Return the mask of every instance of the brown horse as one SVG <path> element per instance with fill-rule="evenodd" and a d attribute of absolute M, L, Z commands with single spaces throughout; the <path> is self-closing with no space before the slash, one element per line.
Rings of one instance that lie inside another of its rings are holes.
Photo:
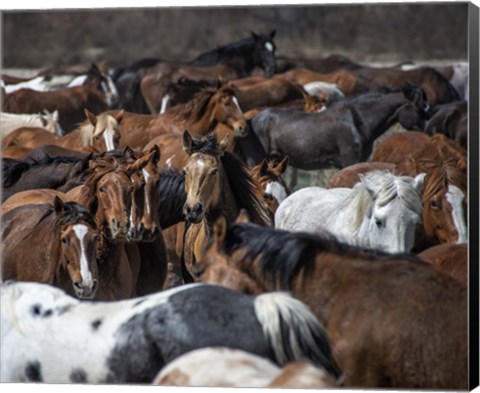
<path fill-rule="evenodd" d="M 19 206 L 2 216 L 2 280 L 38 281 L 60 287 L 68 293 L 83 299 L 90 299 L 96 296 L 99 278 L 96 258 L 97 234 L 96 225 L 91 215 L 79 204 L 72 202 L 63 202 L 60 198 L 54 197 L 53 204 L 31 205 Z"/>
<path fill-rule="evenodd" d="M 178 82 L 183 79 L 195 81 L 210 81 L 214 82 L 220 78 L 223 80 L 230 80 L 238 77 L 241 75 L 232 68 L 224 64 L 218 64 L 204 67 L 189 65 L 162 62 L 144 71 L 140 84 L 140 90 L 152 114 L 163 113 L 162 103 L 168 99 L 168 90 L 170 85 Z"/>
<path fill-rule="evenodd" d="M 468 243 L 454 244 L 446 243 L 431 247 L 418 254 L 421 259 L 431 264 L 440 272 L 448 275 L 465 286 L 466 287 L 468 283 Z"/>
<path fill-rule="evenodd" d="M 382 162 L 363 162 L 361 163 L 354 164 L 342 169 L 334 174 L 328 181 L 325 186 L 326 189 L 343 187 L 348 188 L 352 188 L 361 180 L 359 174 L 365 174 L 372 171 L 388 171 L 394 174 L 399 175 L 396 171 L 396 165 L 394 164 Z"/>
<path fill-rule="evenodd" d="M 206 89 L 200 92 L 189 102 L 183 105 L 177 105 L 161 115 L 142 115 L 125 112 L 120 127 L 121 137 L 120 146 L 139 147 L 143 148 L 154 138 L 168 132 L 182 132 L 187 129 L 197 136 L 203 135 L 215 129 L 219 123 L 226 125 L 237 133 L 242 134 L 246 132 L 246 121 L 235 99 L 233 92 L 224 86 L 216 89 Z"/>
<path fill-rule="evenodd" d="M 347 246 L 328 236 L 323 238 L 301 233 L 293 233 L 247 224 L 227 224 L 226 218 L 220 218 L 213 226 L 214 235 L 201 264 L 195 269 L 200 281 L 219 284 L 244 292 L 255 293 L 279 290 L 289 291 L 308 306 L 325 327 L 332 344 L 333 354 L 344 374 L 346 387 L 393 388 L 466 389 L 468 385 L 468 355 L 467 288 L 411 255 L 389 254 Z"/>
<path fill-rule="evenodd" d="M 122 121 L 123 111 L 121 111 L 114 117 L 107 114 L 102 114 L 97 116 L 85 109 L 88 119 L 73 131 L 63 137 L 57 136 L 45 130 L 38 128 L 23 127 L 16 130 L 3 138 L 2 143 L 3 149 L 1 154 L 5 157 L 15 157 L 15 150 L 19 150 L 21 155 L 16 157 L 20 157 L 26 154 L 23 150 L 28 149 L 32 150 L 43 145 L 54 145 L 70 149 L 85 151 L 92 150 L 98 152 L 113 150 L 118 147 L 120 135 L 119 128 L 119 123 Z"/>
<path fill-rule="evenodd" d="M 396 165 L 396 170 L 400 175 L 415 176 L 420 173 L 426 173 L 422 194 L 423 214 L 423 224 L 429 245 L 441 243 L 462 243 L 467 241 L 466 213 L 467 209 L 467 188 L 466 151 L 444 136 L 440 134 L 430 137 L 426 134 L 414 132 L 392 134 L 379 144 L 373 154 L 372 161 L 392 163 Z"/>
<path fill-rule="evenodd" d="M 59 117 L 59 122 L 65 132 L 69 132 L 75 129 L 76 125 L 85 120 L 84 108 L 96 114 L 106 111 L 109 107 L 108 98 L 109 100 L 108 81 L 107 76 L 100 71 L 97 66 L 93 65 L 92 66 L 83 85 L 69 88 L 65 88 L 52 91 L 40 92 L 29 89 L 21 89 L 9 94 L 4 97 L 2 110 L 6 112 L 15 113 L 36 113 L 45 110 L 52 112 L 58 109 Z"/>
<path fill-rule="evenodd" d="M 369 89 L 367 85 L 363 83 L 361 79 L 349 72 L 341 70 L 323 74 L 308 70 L 309 69 L 294 69 L 283 73 L 275 75 L 275 78 L 279 78 L 296 83 L 302 86 L 312 82 L 326 82 L 337 85 L 343 92 L 347 96 L 353 96 L 351 95 L 367 92 Z"/>
<path fill-rule="evenodd" d="M 249 174 L 246 167 L 232 154 L 226 151 L 227 140 L 222 140 L 219 144 L 213 135 L 194 140 L 186 130 L 183 139 L 183 146 L 189 157 L 183 170 L 185 174 L 185 189 L 187 196 L 183 211 L 187 223 L 182 242 L 180 237 L 182 225 L 172 228 L 171 232 L 176 232 L 176 236 L 168 237 L 167 242 L 171 261 L 179 261 L 175 256 L 176 251 L 181 249 L 181 259 L 183 279 L 187 282 L 191 281 L 192 272 L 195 264 L 203 256 L 206 240 L 211 236 L 211 223 L 221 214 L 225 214 L 229 220 L 234 220 L 241 208 L 246 208 L 255 222 L 261 225 L 271 225 L 273 217 L 270 211 L 259 197 L 262 193 Z"/>
<path fill-rule="evenodd" d="M 260 189 L 262 192 L 262 196 L 272 213 L 275 214 L 276 211 L 280 203 L 290 195 L 290 191 L 285 182 L 282 176 L 286 171 L 288 164 L 288 157 L 285 157 L 284 159 L 276 163 L 274 161 L 265 159 L 258 165 L 250 169 L 250 174 L 253 180 L 258 184 Z"/>

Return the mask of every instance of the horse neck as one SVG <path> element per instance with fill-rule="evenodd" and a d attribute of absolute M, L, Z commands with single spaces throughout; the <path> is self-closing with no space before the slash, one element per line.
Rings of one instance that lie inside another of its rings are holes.
<path fill-rule="evenodd" d="M 352 108 L 352 114 L 356 123 L 358 121 L 364 126 L 358 128 L 365 141 L 371 141 L 379 136 L 397 121 L 397 116 L 394 116 L 396 111 L 404 104 L 407 103 L 403 93 L 390 93 L 372 97 L 373 98 L 366 100 L 358 100 Z"/>
<path fill-rule="evenodd" d="M 82 126 L 68 134 L 61 139 L 61 146 L 67 148 L 71 148 L 75 149 L 79 147 L 88 146 L 92 146 L 92 142 L 93 134 L 91 135 L 84 134 L 84 128 L 82 128 L 86 126 Z"/>
<path fill-rule="evenodd" d="M 215 112 L 216 102 L 211 102 L 214 100 L 210 99 L 210 101 L 207 106 L 205 111 L 200 119 L 188 119 L 187 121 L 189 124 L 186 129 L 188 129 L 197 136 L 201 136 L 204 135 L 215 128 L 218 123 L 215 118 Z M 193 112 L 192 115 L 193 118 Z"/>
<path fill-rule="evenodd" d="M 231 188 L 229 180 L 225 170 L 222 165 L 222 169 L 221 171 L 222 175 L 220 183 L 221 191 L 217 204 L 211 207 L 207 212 L 210 222 L 214 222 L 221 214 L 226 215 L 229 222 L 233 222 L 236 218 L 240 210 L 238 206 L 233 192 Z"/>

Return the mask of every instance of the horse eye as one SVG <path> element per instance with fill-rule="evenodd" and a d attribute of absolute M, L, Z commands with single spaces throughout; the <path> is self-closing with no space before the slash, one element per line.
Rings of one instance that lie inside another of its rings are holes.
<path fill-rule="evenodd" d="M 378 228 L 381 228 L 383 225 L 382 221 L 378 219 L 377 220 L 376 218 L 375 223 Z"/>
<path fill-rule="evenodd" d="M 435 200 L 431 200 L 430 202 L 430 206 L 431 208 L 436 210 L 440 209 L 440 207 L 438 203 Z"/>
<path fill-rule="evenodd" d="M 99 190 L 100 192 L 105 193 L 105 189 L 102 187 L 100 187 Z"/>
<path fill-rule="evenodd" d="M 61 240 L 63 244 L 66 244 L 64 245 L 68 244 L 69 240 L 67 237 L 63 237 Z"/>
<path fill-rule="evenodd" d="M 210 173 L 212 175 L 216 175 L 218 173 L 218 169 L 216 168 L 214 169 L 212 169 Z"/>

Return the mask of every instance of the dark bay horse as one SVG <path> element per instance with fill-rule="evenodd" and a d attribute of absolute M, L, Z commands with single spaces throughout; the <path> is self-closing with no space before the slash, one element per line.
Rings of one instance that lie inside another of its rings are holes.
<path fill-rule="evenodd" d="M 328 109 L 318 113 L 307 113 L 281 109 L 266 109 L 252 119 L 251 128 L 260 141 L 267 155 L 280 156 L 288 156 L 290 165 L 305 170 L 333 167 L 342 168 L 364 160 L 370 155 L 374 139 L 381 135 L 392 125 L 398 121 L 405 129 L 423 129 L 425 116 L 423 95 L 421 90 L 407 85 L 402 92 L 391 92 L 387 93 L 373 92 L 332 104 Z"/>
<path fill-rule="evenodd" d="M 59 198 L 55 196 L 53 204 L 29 205 L 20 206 L 11 210 L 2 216 L 2 280 L 36 281 L 60 287 L 68 293 L 83 299 L 90 299 L 96 296 L 99 279 L 96 252 L 98 237 L 96 225 L 91 215 L 79 204 L 72 202 L 64 202 Z"/>
<path fill-rule="evenodd" d="M 4 97 L 2 110 L 6 112 L 17 113 L 36 113 L 45 110 L 52 112 L 58 109 L 59 117 L 59 122 L 65 132 L 71 132 L 78 124 L 86 119 L 84 108 L 96 114 L 106 111 L 110 107 L 109 100 L 108 82 L 105 75 L 93 64 L 82 86 L 60 89 L 52 91 L 40 92 L 28 89 L 22 89 L 12 93 Z"/>
<path fill-rule="evenodd" d="M 213 226 L 214 235 L 202 263 L 197 264 L 195 271 L 201 281 L 219 284 L 247 293 L 257 293 L 279 290 L 291 291 L 292 295 L 307 304 L 325 327 L 332 342 L 333 353 L 344 373 L 346 387 L 394 388 L 466 389 L 468 385 L 468 361 L 467 288 L 412 255 L 390 254 L 347 246 L 338 242 L 331 236 L 320 237 L 299 233 L 293 233 L 241 223 L 227 224 L 226 218 L 220 218 Z M 423 348 L 419 353 L 415 348 Z"/>
<path fill-rule="evenodd" d="M 268 35 L 262 34 L 251 33 L 251 37 L 235 42 L 201 54 L 189 63 L 198 66 L 210 66 L 216 64 L 225 64 L 235 69 L 246 77 L 257 67 L 263 69 L 265 76 L 270 77 L 276 72 L 276 62 L 275 53 L 276 47 L 273 41 L 276 32 L 273 29 Z"/>
<path fill-rule="evenodd" d="M 441 133 L 457 143 L 457 144 L 465 149 L 468 149 L 468 103 L 465 101 L 459 101 L 446 104 L 438 105 L 431 111 L 429 120 L 425 128 L 425 132 L 429 135 L 433 135 L 437 133 Z"/>

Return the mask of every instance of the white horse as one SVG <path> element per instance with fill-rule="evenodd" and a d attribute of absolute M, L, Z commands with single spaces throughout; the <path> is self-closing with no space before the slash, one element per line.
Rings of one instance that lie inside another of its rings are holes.
<path fill-rule="evenodd" d="M 425 174 L 420 174 L 414 178 L 410 177 L 399 177 L 387 172 L 374 171 L 361 176 L 361 181 L 355 185 L 353 189 L 344 188 L 326 189 L 318 187 L 304 188 L 290 195 L 279 207 L 275 215 L 275 224 L 277 228 L 298 232 L 320 233 L 329 232 L 335 236 L 341 241 L 349 244 L 393 253 L 408 252 L 413 248 L 415 227 L 421 220 L 422 204 L 420 195 L 423 185 Z"/>
<path fill-rule="evenodd" d="M 51 113 L 45 110 L 43 115 L 42 113 L 35 114 L 18 114 L 3 112 L 0 113 L 0 120 L 1 136 L 2 138 L 9 134 L 17 128 L 26 127 L 37 127 L 42 128 L 58 136 L 63 136 L 64 132 L 58 121 L 58 110 Z"/>
<path fill-rule="evenodd" d="M 9 94 L 18 90 L 23 89 L 29 89 L 41 92 L 43 92 L 51 90 L 49 86 L 45 82 L 45 76 L 39 76 L 31 79 L 27 81 L 14 84 L 9 84 L 4 86 L 6 94 Z"/>
<path fill-rule="evenodd" d="M 338 386 L 334 378 L 324 370 L 316 367 L 307 361 L 292 362 L 281 368 L 276 365 L 268 359 L 239 350 L 221 347 L 199 349 L 189 352 L 179 357 L 164 367 L 154 380 L 153 384 L 173 386 L 218 387 L 258 387 L 309 388 L 325 388 Z"/>
<path fill-rule="evenodd" d="M 274 292 L 256 296 L 246 295 L 217 285 L 192 284 L 130 300 L 111 302 L 82 302 L 65 294 L 62 290 L 45 284 L 7 281 L 1 285 L 1 363 L 0 374 L 2 382 L 91 383 L 151 383 L 163 366 L 184 353 L 200 348 L 215 346 L 224 346 L 250 352 L 269 359 L 280 365 L 305 358 L 317 366 L 325 369 L 338 378 L 339 373 L 331 354 L 328 339 L 324 330 L 316 318 L 303 303 L 282 292 Z"/>

